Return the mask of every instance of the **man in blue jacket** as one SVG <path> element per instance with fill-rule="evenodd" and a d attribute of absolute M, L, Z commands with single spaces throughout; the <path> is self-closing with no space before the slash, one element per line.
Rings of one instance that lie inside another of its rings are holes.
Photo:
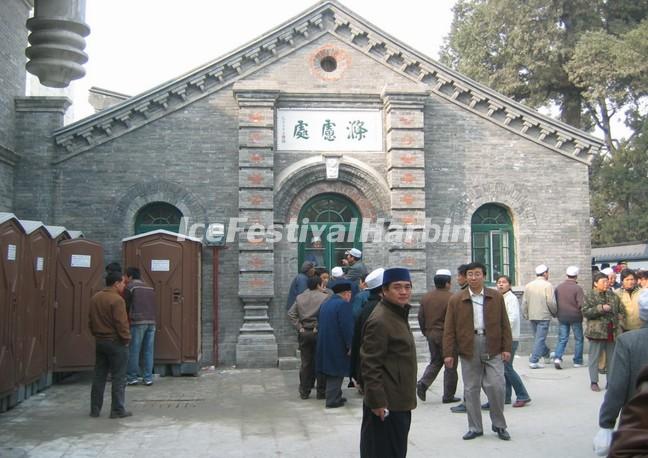
<path fill-rule="evenodd" d="M 321 305 L 318 323 L 318 336 L 316 366 L 318 372 L 326 375 L 326 408 L 335 408 L 343 406 L 346 401 L 342 396 L 342 379 L 349 374 L 350 366 L 350 352 L 352 340 L 354 320 L 350 303 L 351 297 L 351 283 L 347 280 L 340 280 L 331 287 L 335 295 Z"/>

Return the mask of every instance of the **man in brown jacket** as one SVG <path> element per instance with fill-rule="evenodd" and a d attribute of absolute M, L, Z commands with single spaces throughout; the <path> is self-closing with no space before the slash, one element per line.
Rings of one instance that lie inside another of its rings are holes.
<path fill-rule="evenodd" d="M 322 373 L 316 375 L 315 360 L 317 345 L 318 319 L 321 304 L 330 297 L 320 289 L 321 279 L 317 274 L 307 279 L 307 290 L 298 295 L 295 302 L 288 311 L 288 315 L 293 325 L 297 329 L 301 361 L 299 376 L 300 380 L 299 391 L 301 399 L 308 399 L 317 378 L 317 399 L 325 399 L 326 377 Z"/>
<path fill-rule="evenodd" d="M 509 361 L 512 344 L 511 330 L 504 300 L 501 294 L 496 290 L 484 287 L 485 266 L 477 261 L 468 266 L 467 276 L 469 287 L 453 295 L 449 302 L 445 320 L 443 344 L 444 362 L 448 368 L 454 365 L 453 351 L 456 345 L 461 360 L 465 402 L 467 410 L 469 430 L 463 437 L 464 440 L 470 440 L 483 435 L 480 400 L 480 391 L 482 386 L 489 401 L 492 430 L 503 440 L 511 440 L 503 413 L 505 392 L 504 361 Z"/>
<path fill-rule="evenodd" d="M 365 323 L 362 343 L 360 351 L 361 369 L 364 385 L 364 400 L 360 447 L 361 457 L 405 457 L 407 453 L 407 443 L 411 420 L 411 412 L 416 406 L 416 383 L 417 365 L 415 344 L 408 322 L 409 304 L 412 288 L 409 270 L 402 268 L 386 269 L 383 275 L 382 298 Z"/>
<path fill-rule="evenodd" d="M 417 385 L 417 395 L 422 401 L 426 401 L 426 391 L 436 378 L 443 365 L 443 354 L 442 345 L 444 322 L 449 299 L 452 295 L 451 290 L 451 272 L 445 268 L 436 271 L 434 278 L 435 289 L 426 293 L 421 300 L 421 304 L 418 315 L 418 319 L 422 333 L 427 338 L 430 355 L 430 361 Z M 444 373 L 444 388 L 442 402 L 449 403 L 461 401 L 455 395 L 458 380 L 456 359 L 452 367 L 446 367 Z"/>
<path fill-rule="evenodd" d="M 91 298 L 89 310 L 89 330 L 96 340 L 96 357 L 95 370 L 91 392 L 91 409 L 90 416 L 99 417 L 103 402 L 103 396 L 108 372 L 112 373 L 112 384 L 111 393 L 112 397 L 110 418 L 121 418 L 133 415 L 125 409 L 125 396 L 126 374 L 129 350 L 128 348 L 131 338 L 125 303 L 121 295 L 125 287 L 125 283 L 121 272 L 108 272 L 105 281 L 106 287 Z"/>

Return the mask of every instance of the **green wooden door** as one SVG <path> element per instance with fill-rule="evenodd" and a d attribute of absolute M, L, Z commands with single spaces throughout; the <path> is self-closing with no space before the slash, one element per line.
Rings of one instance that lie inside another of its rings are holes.
<path fill-rule="evenodd" d="M 353 203 L 344 197 L 336 194 L 323 194 L 312 199 L 304 206 L 300 214 L 299 267 L 305 261 L 313 261 L 319 266 L 324 267 L 328 270 L 336 266 L 341 266 L 345 251 L 355 247 L 361 249 L 360 237 L 361 231 L 361 220 L 359 211 Z"/>

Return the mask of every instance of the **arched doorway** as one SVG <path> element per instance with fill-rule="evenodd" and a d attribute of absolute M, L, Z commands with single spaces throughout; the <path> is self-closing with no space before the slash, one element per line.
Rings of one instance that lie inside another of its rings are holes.
<path fill-rule="evenodd" d="M 305 261 L 309 260 L 329 270 L 336 266 L 341 266 L 345 251 L 355 247 L 361 249 L 360 237 L 361 231 L 361 215 L 356 205 L 345 197 L 338 194 L 327 193 L 316 196 L 309 200 L 300 211 L 299 220 L 300 224 L 299 237 L 299 267 Z"/>
<path fill-rule="evenodd" d="M 182 212 L 174 206 L 165 202 L 153 202 L 142 207 L 137 213 L 135 218 L 134 231 L 135 234 L 140 234 L 151 231 L 162 229 L 178 233 L 182 216 Z"/>
<path fill-rule="evenodd" d="M 472 260 L 482 262 L 487 267 L 487 275 L 486 282 L 491 285 L 495 283 L 499 275 L 508 275 L 513 283 L 515 282 L 515 266 L 514 235 L 511 217 L 507 209 L 498 204 L 490 203 L 478 208 L 473 215 L 471 221 L 472 245 Z"/>

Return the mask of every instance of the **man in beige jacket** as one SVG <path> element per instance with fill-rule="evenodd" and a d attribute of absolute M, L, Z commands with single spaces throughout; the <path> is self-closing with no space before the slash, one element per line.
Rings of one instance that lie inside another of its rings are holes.
<path fill-rule="evenodd" d="M 549 276 L 549 270 L 546 265 L 542 264 L 535 268 L 536 279 L 526 285 L 522 302 L 522 310 L 524 318 L 531 321 L 532 328 L 534 333 L 534 344 L 532 353 L 529 360 L 529 368 L 534 369 L 544 368 L 544 364 L 540 360 L 542 357 L 551 359 L 553 355 L 546 343 L 546 339 L 549 329 L 551 318 L 557 316 L 557 307 L 555 299 L 554 288 L 548 280 Z"/>

